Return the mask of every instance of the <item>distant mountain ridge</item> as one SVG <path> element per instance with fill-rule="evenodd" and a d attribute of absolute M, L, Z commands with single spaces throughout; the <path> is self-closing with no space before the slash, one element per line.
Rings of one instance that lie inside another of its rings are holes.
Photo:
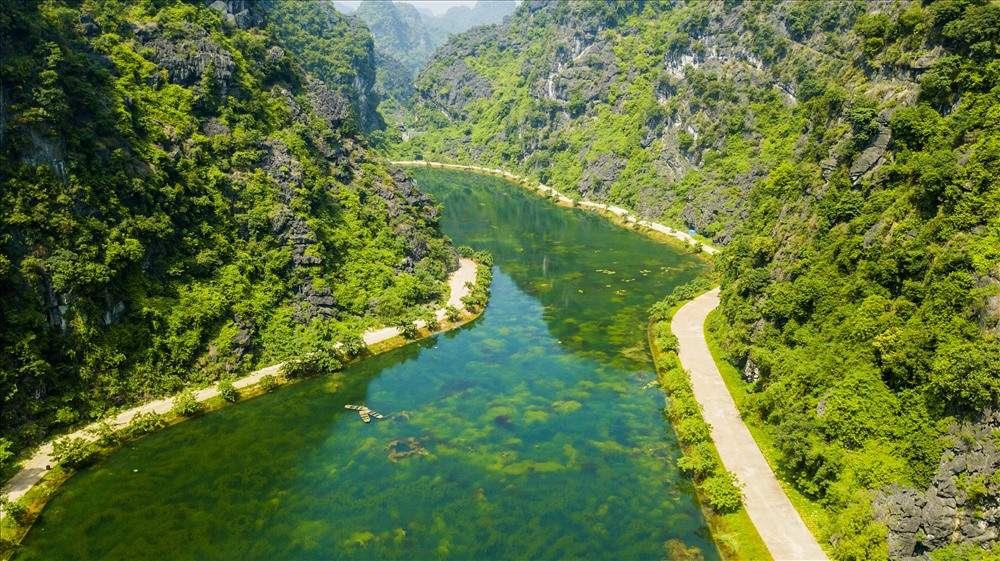
<path fill-rule="evenodd" d="M 516 7 L 514 0 L 480 0 L 473 6 L 452 6 L 446 13 L 439 16 L 425 9 L 421 10 L 410 3 L 364 0 L 353 14 L 367 23 L 373 37 L 376 48 L 382 56 L 396 60 L 413 75 L 428 59 L 435 49 L 447 42 L 449 34 L 464 32 L 472 27 L 502 22 L 503 18 L 513 14 Z"/>

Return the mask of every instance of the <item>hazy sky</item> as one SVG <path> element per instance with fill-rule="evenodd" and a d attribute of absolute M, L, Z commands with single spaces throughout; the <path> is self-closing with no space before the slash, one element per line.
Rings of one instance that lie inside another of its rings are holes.
<path fill-rule="evenodd" d="M 451 7 L 461 5 L 473 6 L 477 0 L 405 0 L 409 3 L 421 8 L 429 9 L 437 15 L 443 14 Z M 356 9 L 362 0 L 337 0 L 343 4 L 348 5 Z"/>
<path fill-rule="evenodd" d="M 429 9 L 436 15 L 442 15 L 450 8 L 454 6 L 466 5 L 472 7 L 476 2 L 476 0 L 399 0 L 413 5 L 423 9 Z M 360 5 L 361 0 L 337 0 L 338 3 L 345 4 L 355 9 Z M 516 0 L 519 6 L 522 0 Z M 390 1 L 388 0 L 379 0 L 382 1 Z"/>

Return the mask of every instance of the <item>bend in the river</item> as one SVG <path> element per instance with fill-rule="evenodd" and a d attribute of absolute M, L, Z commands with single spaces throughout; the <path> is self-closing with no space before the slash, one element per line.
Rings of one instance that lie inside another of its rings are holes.
<path fill-rule="evenodd" d="M 335 376 L 315 378 L 148 436 L 112 454 L 103 464 L 78 472 L 53 498 L 27 537 L 19 559 L 129 558 L 268 559 L 589 558 L 650 560 L 697 550 L 708 560 L 719 558 L 689 480 L 675 467 L 680 448 L 662 412 L 663 393 L 647 384 L 656 377 L 646 343 L 647 308 L 707 266 L 687 254 L 582 210 L 557 207 L 509 182 L 486 176 L 443 170 L 415 170 L 418 186 L 443 203 L 442 229 L 458 244 L 492 251 L 495 261 L 491 302 L 482 316 L 466 326 L 356 363 Z M 365 424 L 345 404 L 364 404 L 386 416 Z"/>

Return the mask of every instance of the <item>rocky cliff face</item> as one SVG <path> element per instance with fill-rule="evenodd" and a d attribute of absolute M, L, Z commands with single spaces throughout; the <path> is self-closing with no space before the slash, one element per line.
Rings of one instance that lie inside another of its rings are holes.
<path fill-rule="evenodd" d="M 824 13 L 822 25 L 796 26 L 797 2 L 784 2 L 767 11 L 745 4 L 730 5 L 722 2 L 682 4 L 662 17 L 646 6 L 645 22 L 629 20 L 643 5 L 624 3 L 599 9 L 592 4 L 539 1 L 526 3 L 513 18 L 499 26 L 472 30 L 439 49 L 417 81 L 418 92 L 428 111 L 406 127 L 421 131 L 439 110 L 455 122 L 488 105 L 503 90 L 513 111 L 497 115 L 474 145 L 494 147 L 481 154 L 479 163 L 507 165 L 593 199 L 632 206 L 649 218 L 662 219 L 703 232 L 721 245 L 732 239 L 734 225 L 746 217 L 747 193 L 774 166 L 764 158 L 742 169 L 721 169 L 719 154 L 732 153 L 733 136 L 752 149 L 780 143 L 786 155 L 806 149 L 817 130 L 843 130 L 838 143 L 827 139 L 830 166 L 847 165 L 854 181 L 873 176 L 882 165 L 891 140 L 887 125 L 892 109 L 882 113 L 877 133 L 857 147 L 857 136 L 845 118 L 805 125 L 803 130 L 773 130 L 774 119 L 790 120 L 796 106 L 817 95 L 813 66 L 826 76 L 840 74 L 875 100 L 890 90 L 890 83 L 864 85 L 867 79 L 848 55 L 859 41 L 849 30 L 863 11 L 858 3 L 816 3 Z M 914 103 L 918 79 L 927 62 L 911 61 L 898 70 L 891 82 L 892 94 L 901 107 Z M 469 157 L 462 133 L 442 137 L 444 158 L 460 159 Z M 572 143 L 581 165 L 552 169 L 552 150 Z M 868 3 L 862 8 L 873 13 L 898 10 L 892 2 Z M 627 169 L 621 162 L 642 152 L 643 170 Z M 469 58 L 489 58 L 491 65 L 468 65 Z M 619 142 L 606 142 L 610 131 L 626 134 Z M 570 140 L 576 133 L 590 130 L 589 139 Z M 621 44 L 627 40 L 638 44 L 626 54 Z M 767 116 L 753 110 L 763 103 L 770 106 Z M 542 35 L 544 43 L 525 39 Z M 413 153 L 426 149 L 418 142 Z M 498 59 L 505 71 L 496 72 Z M 644 118 L 634 121 L 637 110 Z"/>
<path fill-rule="evenodd" d="M 876 517 L 882 518 L 888 526 L 889 553 L 894 559 L 929 561 L 929 552 L 953 543 L 969 543 L 983 549 L 992 549 L 1000 536 L 1000 469 L 1000 412 L 986 411 L 978 422 L 955 424 L 949 430 L 951 445 L 942 457 L 939 468 L 926 491 L 895 486 L 883 490 L 875 500 Z"/>
<path fill-rule="evenodd" d="M 347 99 L 353 110 L 353 123 L 365 133 L 384 128 L 384 120 L 378 110 L 380 99 L 376 86 L 377 68 L 374 42 L 365 23 L 357 17 L 343 15 L 328 2 L 302 2 L 295 0 L 266 0 L 252 6 L 250 13 L 266 17 L 271 29 L 302 68 Z"/>
<path fill-rule="evenodd" d="M 378 300 L 391 293 L 404 306 L 419 308 L 455 265 L 454 251 L 436 228 L 437 210 L 400 174 L 367 150 L 357 125 L 375 101 L 366 97 L 374 88 L 374 65 L 351 66 L 374 56 L 370 37 L 357 19 L 351 25 L 336 15 L 319 20 L 340 43 L 308 61 L 326 72 L 328 80 L 306 73 L 295 51 L 313 43 L 306 37 L 276 33 L 282 5 L 235 0 L 198 3 L 171 1 L 140 5 L 89 3 L 56 9 L 45 3 L 18 3 L 5 13 L 0 93 L 0 249 L 0 305 L 4 327 L 0 337 L 0 435 L 18 447 L 34 445 L 53 426 L 71 424 L 191 383 L 205 384 L 296 353 L 360 326 Z M 331 15 L 316 3 L 317 16 Z"/>

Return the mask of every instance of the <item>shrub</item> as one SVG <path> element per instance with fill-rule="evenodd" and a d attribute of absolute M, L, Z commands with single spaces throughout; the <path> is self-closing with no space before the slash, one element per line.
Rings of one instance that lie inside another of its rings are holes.
<path fill-rule="evenodd" d="M 164 427 L 165 423 L 162 416 L 152 412 L 137 413 L 131 420 L 126 430 L 128 436 L 133 437 L 139 436 L 153 432 Z"/>
<path fill-rule="evenodd" d="M 231 380 L 225 379 L 219 382 L 217 387 L 221 397 L 228 402 L 236 402 L 239 398 L 239 391 L 236 389 Z"/>
<path fill-rule="evenodd" d="M 447 305 L 445 308 L 445 314 L 447 319 L 452 322 L 458 322 L 461 318 L 461 313 L 458 309 L 451 305 Z"/>
<path fill-rule="evenodd" d="M 16 524 L 21 525 L 24 523 L 27 517 L 28 510 L 25 505 L 18 501 L 11 501 L 5 497 L 0 497 L 0 512 L 2 512 L 5 517 L 10 517 Z"/>
<path fill-rule="evenodd" d="M 394 325 L 405 339 L 415 339 L 419 334 L 419 328 L 416 326 L 414 317 L 408 314 L 394 323 Z"/>
<path fill-rule="evenodd" d="M 683 471 L 693 476 L 699 481 L 714 474 L 719 464 L 709 442 L 699 443 L 690 453 L 682 457 L 677 460 L 677 466 Z"/>
<path fill-rule="evenodd" d="M 710 440 L 711 425 L 699 418 L 690 418 L 684 420 L 675 426 L 678 438 L 682 443 L 691 445 Z"/>
<path fill-rule="evenodd" d="M 261 377 L 258 384 L 260 387 L 266 391 L 271 391 L 275 389 L 278 385 L 277 381 L 273 375 L 268 374 Z"/>
<path fill-rule="evenodd" d="M 120 444 L 122 440 L 122 433 L 116 429 L 108 421 L 103 421 L 96 427 L 87 431 L 89 432 L 97 437 L 98 444 L 102 446 L 114 446 Z"/>
<path fill-rule="evenodd" d="M 180 416 L 191 416 L 200 412 L 203 408 L 203 404 L 198 402 L 192 390 L 187 390 L 177 395 L 174 399 L 174 406 L 171 412 Z"/>
<path fill-rule="evenodd" d="M 702 485 L 702 489 L 707 497 L 709 504 L 717 511 L 721 513 L 729 513 L 737 511 L 741 507 L 743 497 L 742 486 L 733 472 L 725 471 L 708 478 Z"/>
<path fill-rule="evenodd" d="M 78 468 L 85 465 L 92 460 L 93 451 L 88 442 L 82 438 L 72 438 L 66 437 L 55 442 L 53 446 L 53 457 L 61 464 L 71 468 Z"/>

